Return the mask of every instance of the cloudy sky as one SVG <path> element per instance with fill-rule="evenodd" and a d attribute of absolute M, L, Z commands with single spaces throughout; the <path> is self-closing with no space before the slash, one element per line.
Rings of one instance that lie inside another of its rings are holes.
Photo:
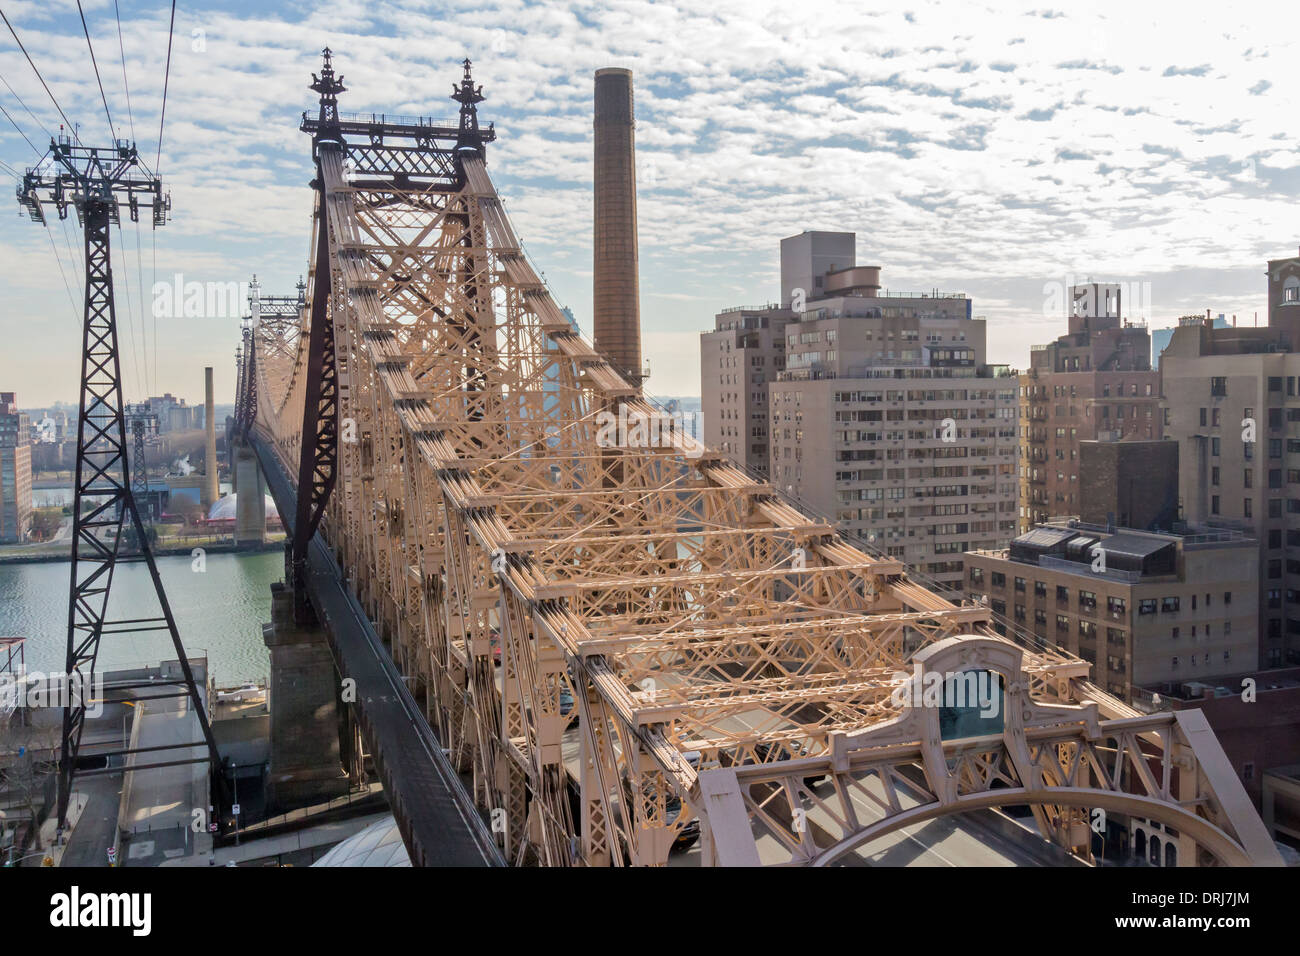
<path fill-rule="evenodd" d="M 890 290 L 965 291 L 990 323 L 991 360 L 1025 366 L 1029 347 L 1064 331 L 1049 287 L 1074 278 L 1151 283 L 1134 317 L 1164 327 L 1183 314 L 1213 309 L 1248 323 L 1263 309 L 1263 262 L 1297 253 L 1300 156 L 1296 146 L 1298 36 L 1278 22 L 1276 3 L 1093 3 L 1086 14 L 1047 5 L 825 2 L 586 0 L 571 2 L 389 0 L 178 4 L 178 6 L 160 168 L 173 200 L 174 221 L 158 232 L 128 224 L 113 236 L 128 399 L 169 391 L 200 400 L 203 365 L 215 365 L 219 400 L 232 395 L 238 318 L 151 318 L 148 300 L 156 281 L 237 282 L 258 275 L 266 292 L 289 292 L 306 264 L 311 197 L 309 143 L 296 129 L 321 46 L 332 46 L 347 84 L 343 110 L 453 116 L 449 93 L 467 54 L 487 96 L 479 115 L 499 130 L 488 163 L 526 246 L 556 294 L 590 328 L 592 70 L 606 65 L 629 67 L 635 73 L 644 339 L 655 395 L 699 394 L 698 337 L 719 309 L 778 297 L 777 243 L 804 228 L 855 231 L 860 262 L 880 265 Z M 16 214 L 0 217 L 0 390 L 16 390 L 24 407 L 76 398 L 81 266 L 76 222 L 41 227 Z M 136 139 L 152 166 L 157 152 L 170 7 L 161 0 L 82 0 L 116 135 Z M 85 142 L 111 136 L 75 0 L 0 0 L 2 10 Z M 0 127 L 0 175 L 35 163 L 61 119 L 8 30 L 0 27 Z"/>

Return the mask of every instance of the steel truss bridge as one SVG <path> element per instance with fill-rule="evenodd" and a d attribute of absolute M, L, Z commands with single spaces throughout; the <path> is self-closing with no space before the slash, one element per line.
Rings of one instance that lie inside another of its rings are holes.
<path fill-rule="evenodd" d="M 303 117 L 317 165 L 309 274 L 303 308 L 261 314 L 241 348 L 237 430 L 299 479 L 290 578 L 299 577 L 307 543 L 318 528 L 458 771 L 466 776 L 508 862 L 550 865 L 664 865 L 675 840 L 698 824 L 704 865 L 832 864 L 890 833 L 928 819 L 993 806 L 1030 804 L 1042 836 L 1087 859 L 1096 812 L 1146 817 L 1178 832 L 1180 864 L 1279 864 L 1277 853 L 1200 711 L 1143 716 L 1089 682 L 1089 664 L 1052 647 L 997 636 L 986 607 L 958 605 L 911 580 L 901 563 L 861 551 L 681 431 L 576 332 L 526 258 L 486 167 L 485 150 L 495 131 L 479 128 L 469 62 L 453 95 L 461 109 L 456 123 L 339 115 L 336 95 L 345 90 L 326 53 L 317 118 Z M 1003 730 L 983 736 L 944 740 L 940 709 L 920 700 L 922 674 L 993 673 L 1002 684 Z"/>

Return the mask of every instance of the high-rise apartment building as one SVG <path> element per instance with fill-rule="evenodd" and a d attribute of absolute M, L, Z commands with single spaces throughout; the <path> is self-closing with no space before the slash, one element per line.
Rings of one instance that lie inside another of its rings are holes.
<path fill-rule="evenodd" d="M 1259 549 L 1259 665 L 1267 668 L 1300 662 L 1300 260 L 1300 256 L 1268 262 L 1268 327 L 1213 328 L 1199 318 L 1183 320 L 1161 358 L 1164 433 L 1179 445 L 1179 493 L 1184 519 L 1190 524 L 1242 529 L 1257 540 Z"/>
<path fill-rule="evenodd" d="M 971 301 L 962 294 L 892 293 L 881 288 L 879 266 L 857 266 L 852 233 L 807 232 L 781 242 L 782 308 L 764 311 L 773 340 L 765 357 L 762 337 L 750 358 L 769 358 L 751 367 L 762 370 L 769 400 L 770 458 L 767 475 L 774 485 L 944 586 L 961 589 L 963 551 L 1005 544 L 1015 533 L 1017 395 L 1014 375 L 986 363 L 984 319 L 971 318 Z M 706 426 L 711 429 L 742 420 L 750 429 L 745 440 L 758 445 L 757 419 L 717 421 L 706 390 Z M 758 389 L 746 390 L 757 405 Z M 706 341 L 705 368 L 711 362 Z"/>
<path fill-rule="evenodd" d="M 1020 529 L 1024 531 L 1054 516 L 1079 514 L 1079 443 L 1084 440 L 1152 440 L 1161 438 L 1158 374 L 1150 368 L 1151 344 L 1146 326 L 1122 321 L 1122 286 L 1092 283 L 1071 288 L 1067 334 L 1048 344 L 1031 348 L 1030 367 L 1021 377 Z"/>
<path fill-rule="evenodd" d="M 31 481 L 31 442 L 28 416 L 18 410 L 15 392 L 0 393 L 0 542 L 9 543 L 22 542 L 31 528 L 33 504 Z"/>
<path fill-rule="evenodd" d="M 768 388 L 785 365 L 785 326 L 794 317 L 791 311 L 774 306 L 742 307 L 725 310 L 715 317 L 715 331 L 701 333 L 701 396 L 704 444 L 727 455 L 733 463 L 764 479 L 769 477 L 770 448 Z"/>

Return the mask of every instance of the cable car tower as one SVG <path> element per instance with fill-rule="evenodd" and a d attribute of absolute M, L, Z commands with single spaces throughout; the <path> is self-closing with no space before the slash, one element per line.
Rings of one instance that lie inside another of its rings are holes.
<path fill-rule="evenodd" d="M 110 226 L 119 223 L 123 207 L 137 223 L 142 209 L 151 210 L 153 227 L 165 225 L 171 199 L 163 193 L 161 179 L 145 170 L 134 143 L 119 139 L 110 149 L 76 144 L 61 130 L 41 164 L 27 170 L 17 191 L 18 201 L 35 223 L 45 224 L 45 206 L 51 203 L 62 221 L 73 208 L 84 235 L 85 295 L 73 517 L 73 528 L 65 675 L 70 687 L 63 714 L 57 817 L 60 830 L 64 827 L 84 727 L 87 698 L 92 694 L 99 645 L 103 637 L 164 630 L 170 634 L 183 676 L 173 693 L 166 692 L 167 681 L 115 685 L 114 691 L 150 687 L 156 690 L 137 700 L 188 696 L 203 734 L 203 741 L 146 748 L 150 763 L 130 765 L 133 771 L 210 760 L 213 775 L 219 775 L 221 765 L 211 728 L 161 580 L 130 481 L 110 251 Z M 110 593 L 117 563 L 140 560 L 147 565 L 162 615 L 108 619 Z M 200 747 L 207 749 L 205 757 L 169 759 L 166 753 Z M 124 529 L 132 528 L 140 554 L 124 555 Z M 143 750 L 123 749 L 95 756 L 125 757 Z"/>

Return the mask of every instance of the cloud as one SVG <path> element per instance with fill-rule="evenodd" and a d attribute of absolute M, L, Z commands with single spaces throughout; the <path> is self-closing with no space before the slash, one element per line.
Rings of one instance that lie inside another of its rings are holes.
<path fill-rule="evenodd" d="M 1130 4 L 1103 2 L 1085 14 L 1025 5 L 1017 17 L 994 5 L 918 4 L 911 12 L 811 0 L 793 7 L 777 0 L 717 0 L 708 7 L 626 0 L 435 2 L 428 0 L 335 0 L 326 6 L 238 2 L 184 6 L 178 11 L 160 167 L 174 204 L 174 221 L 157 233 L 123 224 L 118 281 L 148 290 L 155 273 L 234 282 L 258 273 L 267 292 L 288 291 L 306 266 L 311 204 L 309 147 L 296 125 L 314 97 L 306 87 L 328 42 L 347 81 L 342 109 L 450 117 L 449 91 L 467 54 L 487 96 L 479 115 L 496 123 L 499 139 L 488 151 L 490 168 L 523 240 L 559 299 L 590 327 L 592 70 L 610 64 L 635 71 L 644 322 L 654 392 L 689 395 L 699 387 L 691 341 L 721 307 L 775 297 L 777 241 L 808 227 L 857 231 L 860 257 L 881 265 L 891 288 L 1016 288 L 974 308 L 989 317 L 993 359 L 1024 366 L 1027 343 L 1057 334 L 1040 316 L 1037 290 L 1069 261 L 1128 279 L 1177 275 L 1186 282 L 1217 271 L 1256 279 L 1262 260 L 1294 247 L 1299 160 L 1275 120 L 1295 113 L 1297 93 L 1277 72 L 1296 58 L 1296 41 L 1244 6 L 1215 9 L 1214 27 L 1187 15 L 1185 3 L 1156 4 L 1135 17 Z M 127 110 L 112 4 L 85 4 L 117 135 L 134 135 L 154 162 L 168 27 L 166 9 L 131 9 L 121 28 L 132 107 Z M 74 2 L 7 3 L 5 8 L 62 106 L 88 140 L 110 136 Z M 11 339 L 38 324 L 50 353 L 77 349 L 74 323 L 47 320 L 70 305 L 49 241 L 28 220 L 0 216 L 0 277 L 8 301 L 0 332 Z M 234 331 L 162 325 L 121 316 L 159 360 L 157 377 L 128 370 L 128 391 L 190 388 L 203 364 L 216 365 L 219 390 L 233 392 Z M 23 103 L 0 87 L 0 102 L 41 148 L 61 120 L 11 39 L 0 38 L 0 73 Z M 70 397 L 74 383 L 11 364 L 0 371 L 26 404 Z M 0 159 L 18 171 L 37 159 L 12 126 L 0 117 Z M 75 282 L 77 253 L 60 240 L 61 265 Z"/>

